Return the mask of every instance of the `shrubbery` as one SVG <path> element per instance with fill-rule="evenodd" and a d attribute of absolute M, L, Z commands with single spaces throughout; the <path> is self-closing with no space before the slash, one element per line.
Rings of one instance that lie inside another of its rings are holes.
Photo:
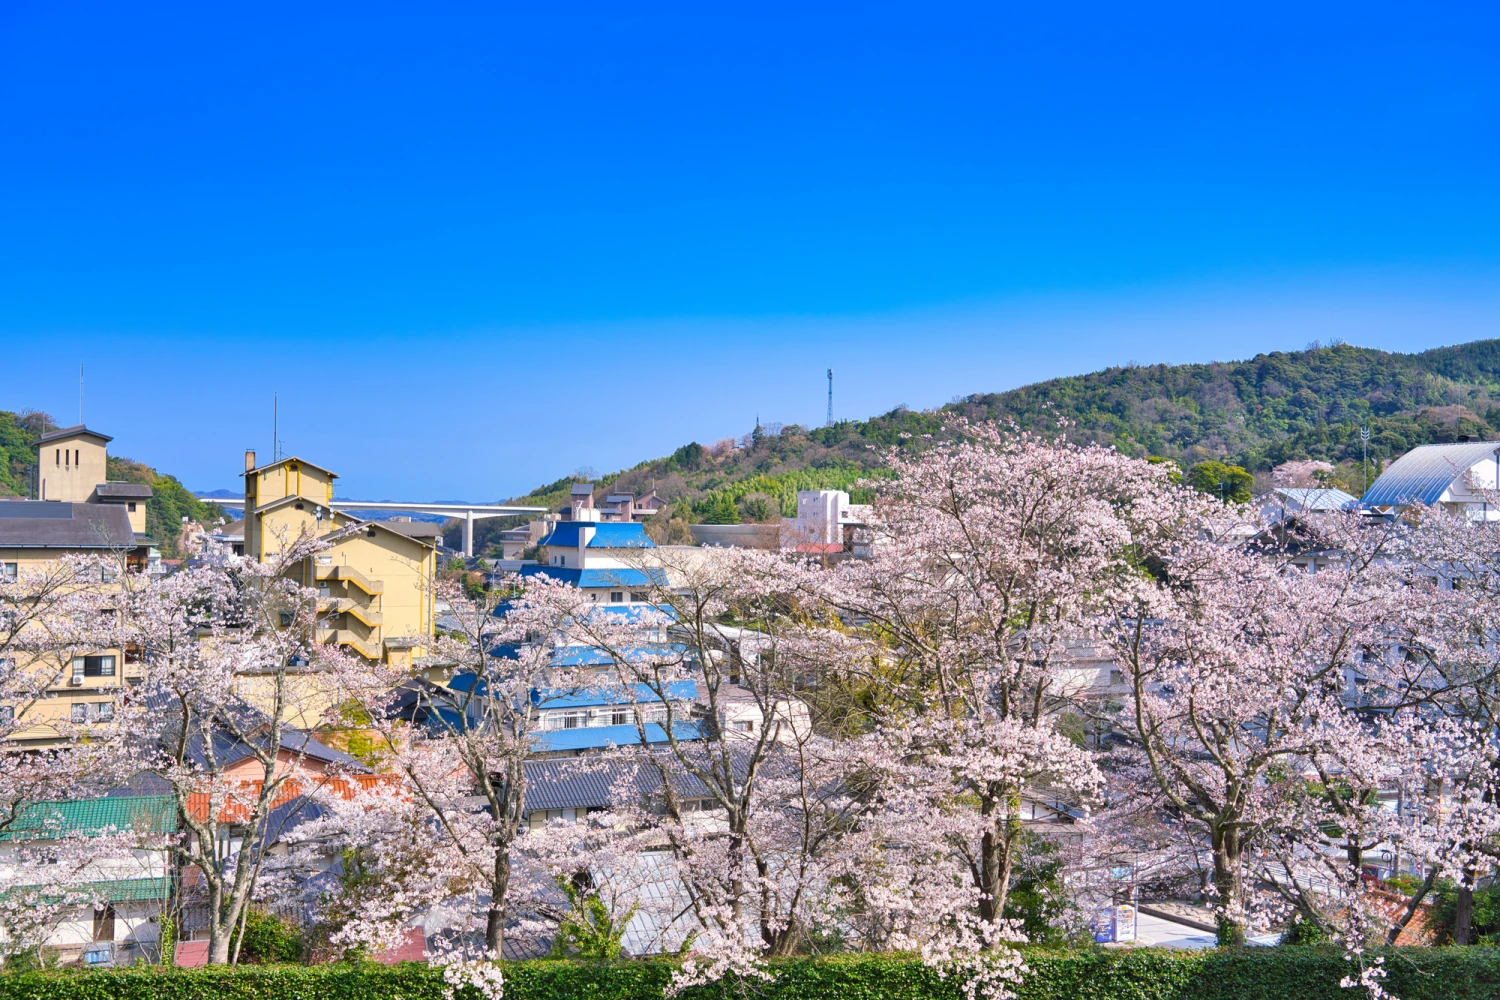
<path fill-rule="evenodd" d="M 1100 950 L 1028 953 L 1029 974 L 1019 992 L 1020 1000 L 1351 1000 L 1363 995 L 1337 985 L 1352 969 L 1337 949 L 1269 948 L 1238 951 Z M 104 972 L 19 972 L 0 975 L 0 1000 L 433 1000 L 443 996 L 441 973 L 422 965 L 366 965 L 286 966 L 167 970 L 144 967 Z M 944 980 L 912 958 L 865 955 L 775 962 L 776 980 L 750 990 L 760 1000 L 954 1000 L 962 995 L 956 980 Z M 507 996 L 513 1000 L 660 1000 L 673 966 L 663 960 L 604 963 L 537 961 L 507 964 Z M 1500 953 L 1487 948 L 1401 949 L 1386 953 L 1390 991 L 1406 1000 L 1471 1000 L 1500 997 Z M 728 1000 L 745 995 L 744 984 L 727 982 L 685 991 L 683 1000 Z"/>

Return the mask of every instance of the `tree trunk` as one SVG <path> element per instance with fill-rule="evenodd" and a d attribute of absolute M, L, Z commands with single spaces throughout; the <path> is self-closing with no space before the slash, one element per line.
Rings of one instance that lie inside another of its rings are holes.
<path fill-rule="evenodd" d="M 503 957 L 503 946 L 506 904 L 505 903 L 510 875 L 510 864 L 507 847 L 497 846 L 495 856 L 491 890 L 491 901 L 487 915 L 486 938 L 486 950 L 497 959 Z"/>
<path fill-rule="evenodd" d="M 210 885 L 208 902 L 209 924 L 209 943 L 207 964 L 229 964 L 230 936 L 226 931 L 225 922 L 222 917 L 222 909 L 223 893 L 222 888 L 214 888 Z"/>
<path fill-rule="evenodd" d="M 1016 835 L 1019 831 L 1019 823 L 1011 816 L 998 816 L 983 835 L 980 843 L 979 888 L 982 895 L 979 905 L 981 919 L 992 924 L 1003 918 L 1014 861 L 1013 850 Z M 994 815 L 1004 810 L 1006 802 L 997 797 L 987 797 L 982 810 L 987 815 Z"/>
<path fill-rule="evenodd" d="M 1461 884 L 1459 888 L 1454 918 L 1453 935 L 1453 942 L 1458 945 L 1469 945 L 1471 936 L 1473 912 L 1473 891 L 1469 886 Z"/>
<path fill-rule="evenodd" d="M 210 921 L 210 942 L 207 963 L 211 965 L 226 965 L 230 963 L 230 949 L 232 937 L 229 928 L 225 926 L 223 921 L 212 915 Z"/>
<path fill-rule="evenodd" d="M 1215 830 L 1212 840 L 1214 872 L 1214 884 L 1217 891 L 1216 923 L 1218 944 L 1222 947 L 1243 947 L 1246 942 L 1244 915 L 1242 911 L 1242 889 L 1240 883 L 1240 845 L 1236 833 L 1231 830 Z"/>

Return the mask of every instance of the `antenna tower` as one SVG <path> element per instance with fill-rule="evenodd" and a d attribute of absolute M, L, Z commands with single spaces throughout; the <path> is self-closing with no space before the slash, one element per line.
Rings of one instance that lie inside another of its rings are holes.
<path fill-rule="evenodd" d="M 826 426 L 830 427 L 834 424 L 833 409 L 833 371 L 830 367 L 827 371 L 828 387 Z"/>

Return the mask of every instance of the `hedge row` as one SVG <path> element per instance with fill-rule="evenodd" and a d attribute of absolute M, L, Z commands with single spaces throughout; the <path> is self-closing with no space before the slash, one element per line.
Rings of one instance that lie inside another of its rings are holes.
<path fill-rule="evenodd" d="M 1362 991 L 1341 989 L 1337 982 L 1352 969 L 1337 950 L 1279 948 L 1230 951 L 1101 950 L 1027 956 L 1031 971 L 1018 995 L 1026 1000 L 1363 1000 Z M 109 971 L 0 973 L 0 1000 L 425 1000 L 438 1000 L 444 992 L 439 972 L 424 966 L 246 966 L 235 969 L 170 970 L 141 967 Z M 944 981 L 912 959 L 881 956 L 852 956 L 776 963 L 776 979 L 768 984 L 718 984 L 686 992 L 683 1000 L 889 1000 L 954 1000 L 962 996 L 955 981 Z M 508 1000 L 660 1000 L 672 966 L 652 961 L 590 964 L 555 961 L 510 963 L 507 967 Z M 1500 952 L 1486 948 L 1402 949 L 1386 953 L 1390 991 L 1405 1000 L 1473 1000 L 1500 997 Z"/>

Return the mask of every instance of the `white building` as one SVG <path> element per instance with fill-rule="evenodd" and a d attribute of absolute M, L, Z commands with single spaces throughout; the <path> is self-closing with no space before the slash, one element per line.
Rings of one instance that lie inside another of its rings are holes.
<path fill-rule="evenodd" d="M 1391 465 L 1371 486 L 1362 499 L 1363 505 L 1380 513 L 1390 513 L 1414 504 L 1430 506 L 1439 504 L 1452 511 L 1464 511 L 1477 519 L 1490 520 L 1500 519 L 1500 512 L 1483 491 L 1494 491 L 1500 483 L 1500 441 L 1424 445 L 1413 449 Z"/>
<path fill-rule="evenodd" d="M 166 917 L 171 891 L 170 873 L 165 850 L 145 846 L 125 853 L 104 852 L 86 874 L 88 891 L 100 904 L 85 903 L 61 914 L 43 944 L 59 964 L 112 965 L 129 963 L 139 959 L 157 962 L 162 918 Z M 129 830 L 148 843 L 176 830 L 176 800 L 171 796 L 128 796 L 40 803 L 25 808 L 0 837 L 0 881 L 15 881 L 15 862 L 23 843 L 35 851 L 35 842 L 61 836 L 95 836 Z"/>

